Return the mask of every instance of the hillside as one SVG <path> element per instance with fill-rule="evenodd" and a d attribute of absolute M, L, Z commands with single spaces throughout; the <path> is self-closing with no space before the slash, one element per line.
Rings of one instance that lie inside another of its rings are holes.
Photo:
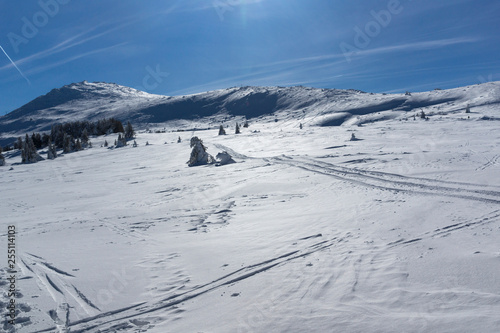
<path fill-rule="evenodd" d="M 408 97 L 403 94 L 374 94 L 352 90 L 318 89 L 302 87 L 244 87 L 225 89 L 192 95 L 170 97 L 150 94 L 115 84 L 98 82 L 90 83 L 85 81 L 55 89 L 4 116 L 0 117 L 0 144 L 12 143 L 13 139 L 26 133 L 50 130 L 51 124 L 77 120 L 95 120 L 107 117 L 114 117 L 124 121 L 131 120 L 139 129 L 178 120 L 177 125 L 183 128 L 191 128 L 193 119 L 206 127 L 217 126 L 222 122 L 240 116 L 248 119 L 263 118 L 299 122 L 314 126 L 334 126 L 410 116 L 422 110 L 427 114 L 462 112 L 468 103 L 473 107 L 500 104 L 500 82 L 489 83 L 448 90 L 437 90 L 429 92 L 415 93 Z"/>
<path fill-rule="evenodd" d="M 7 165 L 0 167 L 1 244 L 6 248 L 9 227 L 16 227 L 16 326 L 1 322 L 3 332 L 314 332 L 499 332 L 500 303 L 500 248 L 500 189 L 499 82 L 407 96 L 295 87 L 287 88 L 241 87 L 181 97 L 157 96 L 106 83 L 80 83 L 57 89 L 2 118 L 2 125 L 14 133 L 33 123 L 33 129 L 44 129 L 54 120 L 96 119 L 102 116 L 130 119 L 144 127 L 136 132 L 137 146 L 104 147 L 104 141 L 113 142 L 118 134 L 90 138 L 94 148 L 59 155 L 57 159 L 22 165 L 18 149 L 4 153 Z M 199 136 L 213 156 L 225 150 L 235 159 L 234 165 L 187 167 L 192 136 Z M 235 120 L 250 119 L 250 127 L 234 135 Z M 8 292 L 0 294 L 1 316 L 7 318 Z M 3 263 L 0 267 L 1 282 L 13 275 Z M 218 124 L 225 124 L 228 135 L 218 136 Z M 144 130 L 150 125 L 166 129 L 160 132 Z M 423 110 L 427 118 L 412 117 Z M 41 149 L 41 157 L 47 157 L 47 149 Z M 467 103 L 472 112 L 465 113 Z"/>
<path fill-rule="evenodd" d="M 500 160 L 498 123 L 499 105 L 474 106 L 470 115 L 461 111 L 458 98 L 453 113 L 432 115 L 427 119 L 387 119 L 358 126 L 306 126 L 300 130 L 295 119 L 278 112 L 279 122 L 272 118 L 255 119 L 236 136 L 231 125 L 226 136 L 217 136 L 217 129 L 170 133 L 178 124 L 167 127 L 166 133 L 138 132 L 137 145 L 114 149 L 101 147 L 104 140 L 113 141 L 116 135 L 93 138 L 94 148 L 23 166 L 14 151 L 6 153 L 8 166 L 0 168 L 1 245 L 6 248 L 8 226 L 16 226 L 18 310 L 15 329 L 4 322 L 2 328 L 6 332 L 317 332 L 500 332 L 500 279 L 500 239 Z M 225 149 L 237 162 L 220 167 L 213 166 L 187 167 L 190 151 L 189 140 L 194 134 L 202 138 L 212 156 Z M 1 282 L 9 276 L 5 262 L 0 268 Z M 6 293 L 0 294 L 1 305 L 10 301 Z M 2 305 L 1 315 L 5 318 L 7 309 Z M 320 116 L 308 118 L 312 125 Z M 353 132 L 358 139 L 350 142 Z"/>

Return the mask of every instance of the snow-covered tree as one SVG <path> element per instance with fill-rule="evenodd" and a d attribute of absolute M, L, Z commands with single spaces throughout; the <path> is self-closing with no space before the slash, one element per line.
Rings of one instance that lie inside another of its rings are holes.
<path fill-rule="evenodd" d="M 125 138 L 126 140 L 130 140 L 134 138 L 135 134 L 135 132 L 130 121 L 128 121 L 125 130 Z"/>
<path fill-rule="evenodd" d="M 422 110 L 420 114 L 420 118 L 425 119 L 426 119 L 426 115 L 424 111 Z"/>
<path fill-rule="evenodd" d="M 20 137 L 18 137 L 16 142 L 14 144 L 14 149 L 22 149 L 23 142 L 22 144 L 22 138 Z"/>
<path fill-rule="evenodd" d="M 470 104 L 467 104 L 466 111 L 466 113 L 471 113 L 470 106 Z"/>
<path fill-rule="evenodd" d="M 105 140 L 104 145 L 104 147 L 108 147 L 108 143 L 107 140 Z"/>
<path fill-rule="evenodd" d="M 247 120 L 245 120 L 245 122 L 243 126 L 244 128 L 248 128 L 249 126 L 249 124 Z"/>
<path fill-rule="evenodd" d="M 52 160 L 56 158 L 57 158 L 57 153 L 56 146 L 53 144 L 52 143 L 50 139 L 49 138 L 48 146 L 48 150 L 47 155 L 48 159 Z"/>
<path fill-rule="evenodd" d="M 226 135 L 226 133 L 223 127 L 223 125 L 220 125 L 219 130 L 219 134 L 217 135 Z"/>
<path fill-rule="evenodd" d="M 82 144 L 80 140 L 81 139 L 77 139 L 75 145 L 75 151 L 79 151 L 83 150 Z"/>
<path fill-rule="evenodd" d="M 117 148 L 123 147 L 127 145 L 125 136 L 122 136 L 120 133 L 118 137 L 118 138 L 115 142 L 116 149 Z"/>
<path fill-rule="evenodd" d="M 74 141 L 71 135 L 69 135 L 65 133 L 63 139 L 63 153 L 70 153 L 73 151 L 73 147 L 74 147 L 72 143 Z"/>
<path fill-rule="evenodd" d="M 177 143 L 181 143 L 182 141 L 181 137 L 179 135 L 177 142 Z"/>
<path fill-rule="evenodd" d="M 303 125 L 304 124 L 300 123 L 299 128 L 302 129 L 303 129 Z"/>
<path fill-rule="evenodd" d="M 240 127 L 238 123 L 236 123 L 235 134 L 240 134 L 241 132 L 240 131 Z"/>
<path fill-rule="evenodd" d="M 137 140 L 134 140 L 133 147 L 137 147 L 138 145 L 136 141 Z"/>
<path fill-rule="evenodd" d="M 87 129 L 85 128 L 82 133 L 81 138 L 81 144 L 83 148 L 86 148 L 88 146 L 89 142 L 89 138 Z"/>
<path fill-rule="evenodd" d="M 0 148 L 0 166 L 4 166 L 6 164 L 5 159 L 5 158 L 2 154 L 3 151 L 1 145 Z"/>
<path fill-rule="evenodd" d="M 190 146 L 192 149 L 191 155 L 189 161 L 187 162 L 190 167 L 209 164 L 214 164 L 215 160 L 211 155 L 207 153 L 206 148 L 203 144 L 202 140 L 197 137 L 193 137 L 190 142 Z"/>
<path fill-rule="evenodd" d="M 22 144 L 22 149 L 21 153 L 22 159 L 22 163 L 35 163 L 44 159 L 39 155 L 31 137 L 29 137 L 27 133 L 25 139 L 25 140 Z"/>

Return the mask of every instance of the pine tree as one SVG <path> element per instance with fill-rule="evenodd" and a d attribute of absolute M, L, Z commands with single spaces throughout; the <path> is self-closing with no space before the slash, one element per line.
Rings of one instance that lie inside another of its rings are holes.
<path fill-rule="evenodd" d="M 48 146 L 48 151 L 47 155 L 48 159 L 52 160 L 56 158 L 57 158 L 57 152 L 56 148 L 49 139 Z"/>
<path fill-rule="evenodd" d="M 115 140 L 115 144 L 116 148 L 118 148 L 123 147 L 127 145 L 126 140 L 124 135 L 123 137 L 120 133 L 117 140 Z"/>
<path fill-rule="evenodd" d="M 82 147 L 87 147 L 89 142 L 89 138 L 87 129 L 85 127 L 84 129 L 81 136 L 81 141 Z"/>
<path fill-rule="evenodd" d="M 108 147 L 108 143 L 107 140 L 105 140 L 104 145 L 104 147 Z"/>
<path fill-rule="evenodd" d="M 420 118 L 425 119 L 426 117 L 426 115 L 424 111 L 422 110 L 420 114 Z"/>
<path fill-rule="evenodd" d="M 134 138 L 135 133 L 133 128 L 130 122 L 131 121 L 128 121 L 125 130 L 125 138 L 126 140 L 130 140 Z"/>
<path fill-rule="evenodd" d="M 238 123 L 236 123 L 235 134 L 240 134 L 241 132 L 240 133 L 240 128 Z"/>
<path fill-rule="evenodd" d="M 181 137 L 179 135 L 177 142 L 177 143 L 181 143 L 182 141 Z"/>
<path fill-rule="evenodd" d="M 76 142 L 75 147 L 75 151 L 79 151 L 83 150 L 82 145 L 80 139 L 77 139 Z"/>
<path fill-rule="evenodd" d="M 219 134 L 217 135 L 226 135 L 226 133 L 223 127 L 223 125 L 220 125 L 219 130 Z"/>
<path fill-rule="evenodd" d="M 20 137 L 18 137 L 16 142 L 14 144 L 14 149 L 22 149 L 23 144 L 22 142 L 22 138 Z"/>
<path fill-rule="evenodd" d="M 299 128 L 302 129 L 303 129 L 303 125 L 304 124 L 300 123 Z"/>
<path fill-rule="evenodd" d="M 26 133 L 25 140 L 22 145 L 22 149 L 21 153 L 22 159 L 22 163 L 35 163 L 44 159 L 39 155 L 31 137 L 29 137 Z"/>
<path fill-rule="evenodd" d="M 138 145 L 136 141 L 137 140 L 134 140 L 133 147 L 137 147 Z"/>
<path fill-rule="evenodd" d="M 470 106 L 470 104 L 467 104 L 466 111 L 466 113 L 471 113 Z"/>
<path fill-rule="evenodd" d="M 63 143 L 63 153 L 70 153 L 73 151 L 73 147 L 72 143 L 73 139 L 72 136 L 65 133 L 64 132 Z"/>
<path fill-rule="evenodd" d="M 246 120 L 243 126 L 244 128 L 248 128 L 249 126 L 249 124 L 247 120 Z"/>
<path fill-rule="evenodd" d="M 3 150 L 1 146 L 0 147 L 0 166 L 4 166 L 5 164 L 5 158 L 2 154 Z"/>

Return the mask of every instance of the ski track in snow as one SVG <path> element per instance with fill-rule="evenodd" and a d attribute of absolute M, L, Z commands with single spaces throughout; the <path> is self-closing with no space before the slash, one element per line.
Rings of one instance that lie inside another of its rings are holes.
<path fill-rule="evenodd" d="M 75 276 L 60 269 L 46 262 L 44 258 L 31 254 L 20 255 L 20 267 L 26 269 L 33 274 L 40 289 L 40 291 L 48 293 L 55 303 L 60 305 L 65 304 L 71 305 L 67 308 L 68 314 L 64 316 L 69 316 L 69 311 L 75 311 L 81 316 L 95 315 L 96 311 L 101 311 L 89 300 L 90 299 L 74 286 Z"/>
<path fill-rule="evenodd" d="M 355 184 L 383 190 L 388 190 L 398 192 L 404 192 L 425 195 L 431 195 L 452 197 L 470 200 L 500 204 L 500 191 L 486 190 L 487 185 L 479 185 L 456 182 L 451 182 L 421 178 L 411 178 L 395 174 L 364 170 L 355 168 L 348 168 L 339 166 L 334 164 L 296 157 L 296 158 L 285 156 L 266 159 L 266 161 L 284 164 L 320 174 L 331 176 L 340 180 L 347 181 Z"/>
<path fill-rule="evenodd" d="M 485 170 L 492 167 L 496 166 L 499 163 L 500 155 L 495 155 L 495 156 L 488 160 L 488 162 L 481 166 L 477 168 L 476 167 L 476 171 L 480 171 Z"/>
<path fill-rule="evenodd" d="M 391 249 L 400 246 L 411 246 L 427 239 L 443 237 L 466 228 L 473 228 L 498 221 L 500 217 L 500 210 L 496 210 L 475 220 L 453 224 L 429 231 L 410 239 L 402 238 L 388 243 L 384 246 L 375 246 L 368 243 L 346 245 L 353 237 L 352 233 L 319 241 L 324 237 L 321 233 L 297 239 L 303 247 L 254 264 L 249 265 L 201 285 L 184 290 L 184 286 L 189 282 L 189 277 L 183 273 L 181 269 L 162 285 L 155 285 L 153 276 L 152 288 L 158 291 L 158 295 L 168 291 L 169 296 L 160 300 L 155 299 L 119 309 L 102 313 L 69 323 L 68 328 L 71 332 L 137 330 L 151 323 L 146 319 L 151 316 L 170 314 L 175 316 L 183 312 L 179 307 L 184 303 L 229 285 L 236 285 L 273 269 L 330 249 L 335 249 L 339 262 L 337 274 L 346 274 L 348 266 L 353 270 L 352 276 L 343 282 L 333 277 L 327 281 L 316 281 L 306 288 L 306 293 L 317 292 L 318 285 L 326 287 L 334 283 L 339 283 L 338 287 L 344 290 L 342 298 L 347 306 L 356 306 L 348 302 L 356 299 L 354 295 L 362 281 L 368 281 L 373 274 L 387 274 L 387 278 L 405 281 L 407 276 L 391 264 Z M 440 196 L 451 197 L 488 203 L 500 203 L 500 192 L 493 186 L 402 176 L 402 175 L 344 167 L 303 156 L 281 156 L 262 159 L 268 163 L 282 164 L 315 173 L 330 176 L 337 179 L 379 190 L 387 190 L 412 194 Z M 66 297 L 70 296 L 82 302 L 82 308 L 97 308 L 72 285 L 64 282 L 63 278 L 71 278 L 71 275 L 44 262 L 42 258 L 31 255 L 23 260 L 31 263 L 31 268 L 27 265 L 28 269 L 33 271 L 53 298 L 57 299 L 59 293 Z M 194 228 L 187 231 L 199 231 L 211 224 L 225 223 L 236 201 L 216 206 L 203 215 Z M 147 230 L 131 232 L 126 222 L 102 221 L 109 229 L 126 237 L 147 238 Z M 164 258 L 150 258 L 140 265 L 145 267 L 161 265 Z M 218 147 L 244 159 L 251 158 L 219 144 Z M 376 270 L 366 269 L 376 262 L 383 262 Z M 49 332 L 56 327 L 52 327 L 38 332 Z M 174 259 L 177 255 L 174 252 L 170 257 Z M 364 311 L 376 311 L 365 307 Z M 306 246 L 301 243 L 315 242 Z M 37 265 L 33 265 L 34 260 L 38 260 Z M 354 247 L 360 247 L 354 252 Z"/>
<path fill-rule="evenodd" d="M 205 284 L 194 287 L 187 291 L 175 294 L 155 303 L 146 302 L 122 309 L 108 312 L 84 319 L 73 322 L 69 325 L 71 332 L 84 332 L 90 330 L 103 329 L 106 331 L 111 331 L 117 327 L 126 328 L 131 328 L 128 323 L 131 319 L 160 311 L 177 310 L 176 307 L 185 302 L 228 285 L 232 285 L 250 278 L 280 265 L 284 265 L 299 258 L 304 258 L 317 252 L 325 250 L 340 244 L 352 236 L 348 233 L 345 237 L 339 238 L 334 238 L 315 243 L 300 250 L 292 251 L 270 259 L 241 268 Z M 38 332 L 50 332 L 55 327 L 37 331 Z M 316 235 L 305 239 L 315 239 L 320 236 Z"/>

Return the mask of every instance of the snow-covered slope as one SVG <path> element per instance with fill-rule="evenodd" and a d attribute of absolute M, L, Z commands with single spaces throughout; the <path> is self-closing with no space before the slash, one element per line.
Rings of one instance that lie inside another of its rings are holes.
<path fill-rule="evenodd" d="M 500 82 L 490 83 L 448 90 L 437 90 L 429 92 L 415 93 L 410 96 L 402 94 L 373 94 L 352 90 L 318 89 L 302 87 L 248 87 L 232 88 L 185 96 L 168 97 L 150 94 L 116 84 L 97 82 L 91 83 L 85 81 L 55 89 L 20 108 L 0 118 L 0 142 L 6 143 L 26 133 L 49 130 L 52 124 L 76 120 L 95 120 L 105 117 L 114 117 L 124 121 L 130 120 L 139 128 L 176 120 L 188 120 L 176 124 L 182 128 L 191 128 L 191 120 L 197 120 L 206 127 L 215 126 L 237 115 L 249 119 L 263 117 L 273 121 L 276 117 L 280 120 L 293 122 L 295 126 L 300 122 L 308 125 L 333 126 L 344 124 L 354 124 L 398 117 L 406 117 L 422 110 L 429 114 L 462 112 L 469 103 L 472 108 L 482 105 L 491 105 L 500 103 Z"/>
<path fill-rule="evenodd" d="M 0 244 L 6 250 L 7 226 L 16 225 L 18 309 L 16 332 L 403 332 L 500 332 L 500 150 L 499 121 L 486 121 L 500 115 L 498 105 L 473 107 L 472 112 L 430 116 L 429 121 L 389 119 L 354 127 L 288 126 L 287 122 L 256 119 L 238 135 L 217 136 L 217 130 L 171 133 L 138 133 L 136 140 L 139 146 L 109 149 L 100 146 L 105 139 L 111 142 L 115 136 L 92 138 L 94 148 L 29 165 L 16 164 L 21 158 L 8 151 L 7 167 L 0 167 Z M 224 150 L 233 156 L 237 164 L 188 168 L 190 136 L 200 136 L 212 155 Z M 4 319 L 8 296 L 0 294 Z M 0 270 L 1 282 L 8 276 L 6 268 Z M 2 330 L 14 332 L 4 321 Z M 352 132 L 359 140 L 349 141 Z"/>

